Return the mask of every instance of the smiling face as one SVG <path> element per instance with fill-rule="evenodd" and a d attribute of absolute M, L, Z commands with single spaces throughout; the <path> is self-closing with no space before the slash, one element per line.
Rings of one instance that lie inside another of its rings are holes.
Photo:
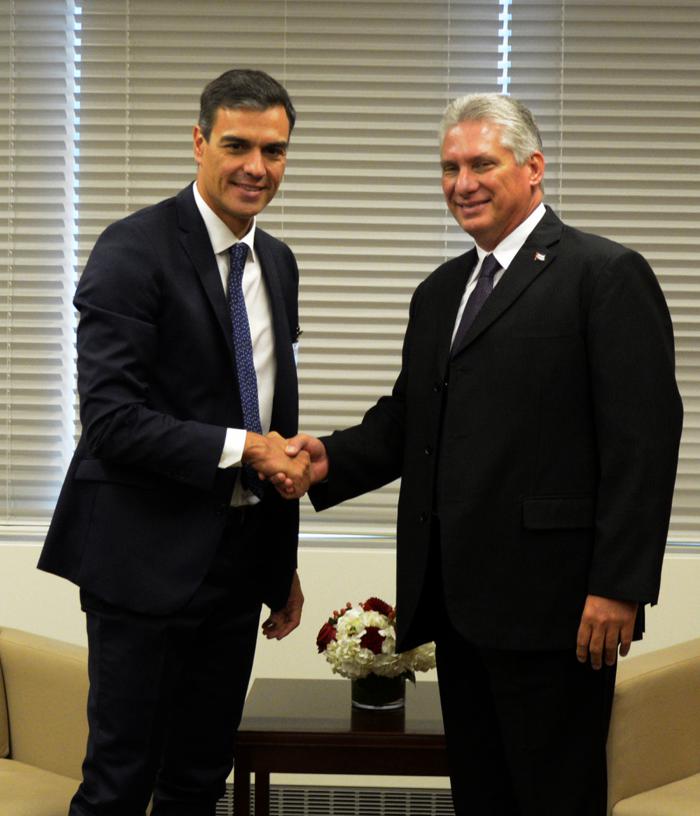
<path fill-rule="evenodd" d="M 446 132 L 441 149 L 442 187 L 448 207 L 463 230 L 470 234 L 479 246 L 488 251 L 492 250 L 532 212 L 542 199 L 540 184 L 544 171 L 544 156 L 539 152 L 534 152 L 522 165 L 518 165 L 512 152 L 501 144 L 501 126 L 485 120 L 463 120 Z"/>
<path fill-rule="evenodd" d="M 285 171 L 290 128 L 286 112 L 281 105 L 260 111 L 246 108 L 218 109 L 208 141 L 197 124 L 193 130 L 194 156 L 198 165 L 197 186 L 200 193 L 209 206 L 240 239 L 250 228 L 253 217 L 263 210 L 276 194 Z"/>

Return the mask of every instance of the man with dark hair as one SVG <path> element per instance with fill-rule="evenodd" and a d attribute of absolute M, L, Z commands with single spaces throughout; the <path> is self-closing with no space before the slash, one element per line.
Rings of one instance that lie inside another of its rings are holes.
<path fill-rule="evenodd" d="M 312 455 L 314 506 L 320 510 L 402 477 L 397 530 L 397 649 L 404 650 L 435 639 L 438 673 L 456 814 L 468 816 L 604 816 L 606 809 L 606 738 L 613 696 L 617 653 L 627 654 L 633 638 L 642 637 L 644 604 L 657 601 L 678 453 L 682 408 L 675 381 L 672 326 L 664 299 L 650 266 L 638 253 L 605 239 L 568 227 L 542 201 L 544 159 L 539 131 L 529 110 L 512 98 L 487 93 L 456 99 L 446 110 L 441 130 L 442 187 L 449 210 L 477 246 L 436 269 L 417 289 L 411 303 L 401 371 L 391 395 L 381 398 L 356 426 L 319 441 L 305 435 L 290 441 L 289 453 L 304 449 Z M 298 494 L 281 476 L 272 478 L 290 495 Z"/>
<path fill-rule="evenodd" d="M 210 83 L 202 94 L 200 119 L 193 136 L 197 181 L 175 196 L 110 225 L 97 241 L 78 286 L 78 382 L 83 432 L 67 474 L 38 566 L 79 584 L 88 630 L 90 689 L 88 704 L 89 736 L 82 783 L 71 804 L 70 816 L 142 816 L 152 795 L 154 816 L 213 816 L 232 765 L 233 745 L 250 674 L 262 601 L 272 610 L 262 629 L 268 638 L 283 638 L 299 624 L 303 599 L 296 569 L 298 505 L 284 501 L 256 475 L 290 469 L 280 435 L 264 435 L 272 427 L 285 437 L 296 433 L 298 403 L 294 350 L 298 334 L 298 269 L 290 248 L 257 227 L 254 219 L 274 196 L 283 177 L 295 112 L 284 88 L 261 71 L 233 70 Z M 289 473 L 301 490 L 308 481 L 308 459 Z"/>

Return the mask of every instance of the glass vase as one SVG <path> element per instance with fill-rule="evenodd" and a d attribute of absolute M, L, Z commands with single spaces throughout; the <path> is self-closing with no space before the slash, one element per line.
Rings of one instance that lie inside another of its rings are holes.
<path fill-rule="evenodd" d="M 384 677 L 371 673 L 364 678 L 356 679 L 351 681 L 351 696 L 352 706 L 359 709 L 378 710 L 392 710 L 402 708 L 405 703 L 405 677 L 401 676 L 395 677 Z"/>

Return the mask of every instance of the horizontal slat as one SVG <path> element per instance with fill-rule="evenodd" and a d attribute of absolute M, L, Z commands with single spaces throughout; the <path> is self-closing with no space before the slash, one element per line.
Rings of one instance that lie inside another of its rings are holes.
<path fill-rule="evenodd" d="M 547 123 L 544 134 L 549 165 L 545 184 L 550 202 L 571 225 L 604 235 L 641 251 L 653 266 L 666 293 L 677 339 L 677 377 L 684 401 L 685 423 L 670 536 L 700 540 L 700 446 L 697 439 L 700 422 L 700 285 L 697 278 L 699 239 L 696 222 L 700 213 L 700 184 L 696 170 L 700 162 L 700 111 L 697 102 L 700 85 L 700 6 L 695 2 L 660 4 L 650 0 L 625 0 L 610 5 L 583 0 L 546 0 L 513 6 L 510 92 L 531 103 L 540 120 Z"/>
<path fill-rule="evenodd" d="M 292 246 L 300 262 L 300 374 L 302 424 L 319 433 L 356 422 L 381 394 L 388 393 L 396 377 L 412 289 L 439 264 L 472 246 L 445 211 L 439 184 L 437 128 L 446 99 L 469 90 L 498 90 L 499 2 L 376 0 L 349 4 L 335 0 L 237 0 L 235 17 L 219 0 L 200 0 L 195 9 L 188 0 L 92 0 L 82 6 L 77 30 L 63 0 L 33 0 L 31 4 L 0 1 L 0 49 L 15 58 L 0 64 L 0 129 L 10 135 L 0 146 L 0 173 L 10 181 L 0 193 L 0 218 L 11 227 L 0 248 L 12 261 L 0 270 L 0 300 L 10 305 L 0 316 L 0 373 L 12 411 L 0 413 L 0 432 L 19 456 L 32 457 L 47 433 L 54 442 L 75 418 L 66 408 L 74 391 L 72 294 L 75 279 L 99 233 L 113 220 L 174 193 L 192 179 L 191 129 L 202 85 L 232 63 L 264 68 L 287 84 L 299 112 L 283 187 L 259 223 Z M 614 4 L 581 0 L 511 3 L 510 91 L 533 105 L 546 142 L 548 200 L 570 224 L 616 239 L 643 252 L 659 276 L 672 311 L 677 340 L 677 371 L 687 413 L 672 530 L 678 535 L 700 535 L 700 284 L 697 279 L 700 145 L 699 75 L 700 5 L 689 0 L 668 6 L 655 0 L 622 0 Z M 397 485 L 317 516 L 305 504 L 303 529 L 392 533 Z M 49 512 L 18 469 L 11 513 Z M 47 495 L 58 488 L 51 476 Z"/>
<path fill-rule="evenodd" d="M 72 252 L 73 73 L 72 20 L 64 0 L 0 3 L 0 48 L 5 58 L 0 64 L 0 128 L 5 136 L 0 147 L 0 172 L 7 181 L 0 195 L 0 217 L 7 228 L 0 238 L 0 250 L 4 257 L 0 272 L 0 299 L 6 306 L 0 313 L 0 386 L 6 396 L 0 408 L 0 479 L 5 487 L 0 503 L 0 518 L 48 519 L 64 474 L 74 422 L 71 398 L 73 387 Z"/>

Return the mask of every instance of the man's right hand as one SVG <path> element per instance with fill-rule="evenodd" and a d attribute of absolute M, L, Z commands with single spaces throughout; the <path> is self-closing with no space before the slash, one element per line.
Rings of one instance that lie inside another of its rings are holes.
<path fill-rule="evenodd" d="M 310 485 L 315 484 L 328 478 L 329 462 L 324 444 L 317 438 L 304 434 L 299 434 L 287 440 L 285 452 L 289 457 L 296 459 L 300 456 L 310 456 Z M 286 498 L 300 498 L 306 491 L 300 492 L 292 479 L 291 479 L 282 471 L 269 477 L 269 481 L 274 484 L 279 493 Z"/>
<path fill-rule="evenodd" d="M 276 477 L 275 485 L 281 479 L 285 485 L 289 486 L 288 491 L 282 494 L 289 498 L 301 496 L 308 490 L 312 477 L 312 471 L 309 454 L 301 450 L 298 455 L 291 457 L 286 453 L 287 441 L 276 432 L 272 432 L 265 436 L 252 432 L 247 432 L 242 458 L 243 463 L 252 467 L 257 471 L 261 479 Z"/>

